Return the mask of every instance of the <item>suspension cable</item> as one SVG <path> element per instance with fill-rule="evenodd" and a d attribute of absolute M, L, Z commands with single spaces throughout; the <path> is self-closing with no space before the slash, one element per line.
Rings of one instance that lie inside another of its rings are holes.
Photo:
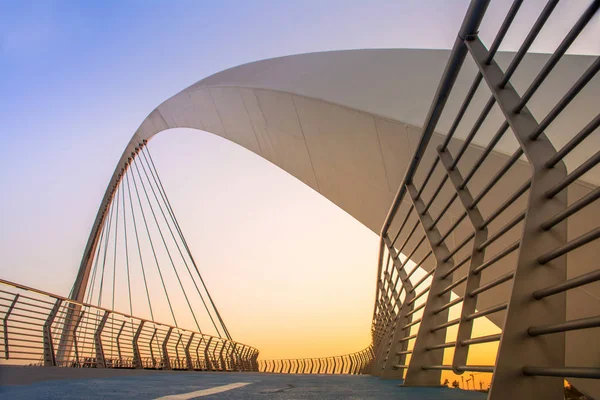
<path fill-rule="evenodd" d="M 165 199 L 165 202 L 172 216 L 185 248 L 205 290 L 209 300 L 226 335 L 229 340 L 233 340 L 211 296 L 190 250 L 174 212 L 163 185 L 148 147 L 145 144 L 142 148 L 142 154 L 144 154 L 144 148 L 147 153 L 153 170 L 156 176 L 156 179 Z"/>
<path fill-rule="evenodd" d="M 158 205 L 162 215 L 166 223 L 172 238 L 182 259 L 192 281 L 210 319 L 219 337 L 222 337 L 214 320 L 198 286 L 194 278 L 190 268 L 183 253 L 175 235 L 173 232 L 165 214 L 162 206 L 151 183 L 149 175 L 143 162 L 139 161 L 143 170 L 147 180 L 150 182 L 150 186 L 155 199 Z M 171 220 L 175 225 L 174 215 L 168 208 L 165 198 L 158 186 L 158 183 L 147 159 L 144 154 L 145 159 L 153 179 L 157 187 L 169 214 L 171 216 Z M 180 238 L 182 237 L 182 233 L 178 230 Z M 198 327 L 201 334 L 202 332 L 199 326 Z"/>
<path fill-rule="evenodd" d="M 131 176 L 133 181 L 136 194 L 142 215 L 144 223 L 151 247 L 154 258 L 157 268 L 162 284 L 171 313 L 176 327 L 178 327 L 177 321 L 175 316 L 165 283 L 162 274 L 152 239 L 150 233 L 145 213 L 142 206 L 141 199 L 136 181 L 135 176 Z M 135 160 L 131 163 L 135 165 Z"/>
<path fill-rule="evenodd" d="M 115 299 L 116 277 L 117 252 L 118 248 L 118 242 L 119 220 L 119 199 L 122 193 L 120 185 L 118 185 L 116 193 L 113 201 L 116 202 L 115 218 L 114 241 L 113 271 L 112 288 L 112 293 L 111 310 L 114 311 L 115 309 Z M 111 313 L 111 338 L 115 337 L 114 336 L 114 313 Z M 113 356 L 113 339 L 110 342 L 110 349 L 111 359 Z"/>
<path fill-rule="evenodd" d="M 102 265 L 102 271 L 98 299 L 98 304 L 97 302 L 98 307 L 101 307 L 101 304 L 103 287 L 105 271 L 106 259 L 107 255 L 108 243 L 112 225 L 112 218 L 114 207 L 111 206 L 109 216 L 108 227 L 105 241 L 103 258 Z"/>
<path fill-rule="evenodd" d="M 199 330 L 200 330 L 199 324 L 196 317 L 184 287 L 172 257 L 165 239 L 161 228 L 157 218 L 145 185 L 137 164 L 137 160 L 134 160 L 134 165 L 139 176 L 140 182 L 149 205 L 153 217 L 159 232 L 161 239 L 166 251 L 171 264 L 183 293 L 185 299 L 192 314 L 192 316 Z M 152 183 L 149 181 L 150 187 Z"/>
<path fill-rule="evenodd" d="M 151 303 L 147 281 L 144 267 L 143 258 L 142 256 L 137 226 L 133 204 L 130 183 L 129 174 L 125 174 L 128 194 L 134 228 L 135 237 L 139 256 L 142 273 L 148 303 L 150 312 L 151 318 L 154 322 L 154 318 L 153 309 Z"/>
<path fill-rule="evenodd" d="M 122 197 L 122 202 L 123 224 L 124 235 L 125 255 L 127 280 L 127 282 L 129 301 L 129 311 L 131 316 L 133 316 L 132 299 L 131 290 L 130 267 L 128 251 L 127 221 L 125 196 L 125 192 L 123 188 Z M 133 333 L 133 319 L 131 319 L 131 323 L 132 335 Z M 123 179 L 122 177 L 120 185 L 124 185 Z M 123 174 L 127 173 L 126 169 Z"/>

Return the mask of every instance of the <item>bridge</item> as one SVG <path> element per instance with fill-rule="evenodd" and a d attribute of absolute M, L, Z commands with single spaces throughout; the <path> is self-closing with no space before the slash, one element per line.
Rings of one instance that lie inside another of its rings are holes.
<path fill-rule="evenodd" d="M 362 398 L 448 398 L 482 398 L 483 394 L 438 388 L 446 380 L 467 379 L 475 389 L 475 374 L 491 377 L 488 399 L 564 399 L 564 379 L 591 398 L 600 397 L 600 270 L 595 252 L 600 236 L 600 170 L 599 57 L 567 54 L 571 45 L 598 15 L 600 0 L 591 1 L 549 54 L 533 54 L 529 49 L 556 11 L 558 1 L 549 0 L 514 53 L 498 51 L 518 18 L 523 1 L 515 0 L 505 16 L 486 14 L 490 0 L 472 0 L 452 50 L 364 50 L 314 53 L 264 60 L 228 69 L 197 82 L 159 105 L 141 124 L 122 154 L 98 210 L 71 293 L 65 297 L 1 279 L 2 363 L 40 366 L 33 375 L 60 368 L 59 376 L 133 376 L 161 380 L 153 371 L 202 371 L 213 384 L 241 394 L 283 392 L 297 386 L 324 385 L 315 398 L 336 392 L 342 399 L 353 390 Z M 211 296 L 172 207 L 151 154 L 150 141 L 156 134 L 181 127 L 203 130 L 239 144 L 290 173 L 380 235 L 370 346 L 353 353 L 321 358 L 262 360 L 258 348 L 233 339 Z M 499 27 L 489 44 L 478 34 L 485 23 Z M 198 374 L 177 374 L 178 385 L 189 385 Z M 160 386 L 152 396 L 184 393 Z M 266 384 L 274 385 L 246 393 L 242 386 Z M 209 387 L 199 387 L 196 396 L 214 394 Z M 328 375 L 330 381 L 315 381 L 315 375 Z M 294 383 L 279 384 L 283 374 Z"/>

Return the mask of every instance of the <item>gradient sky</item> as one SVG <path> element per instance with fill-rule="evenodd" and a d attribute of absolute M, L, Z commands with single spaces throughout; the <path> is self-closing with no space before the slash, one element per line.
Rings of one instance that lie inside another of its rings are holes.
<path fill-rule="evenodd" d="M 243 1 L 139 1 L 1 1 L 0 6 L 0 188 L 0 277 L 67 296 L 70 291 L 99 202 L 123 148 L 146 115 L 162 101 L 199 79 L 226 68 L 260 59 L 291 54 L 338 49 L 371 48 L 450 48 L 467 6 L 468 0 L 442 1 Z M 313 190 L 266 161 L 236 145 L 206 133 L 182 129 L 153 139 L 150 147 L 188 242 L 234 338 L 260 348 L 263 358 L 328 356 L 358 350 L 369 345 L 378 241 L 377 236 Z M 550 52 L 588 0 L 563 1 L 533 51 Z M 514 50 L 545 2 L 528 0 L 506 40 L 505 49 Z M 600 54 L 600 22 L 596 19 L 571 49 L 572 53 Z M 494 19 L 482 33 L 483 39 L 492 37 L 510 2 L 501 0 L 488 13 Z"/>

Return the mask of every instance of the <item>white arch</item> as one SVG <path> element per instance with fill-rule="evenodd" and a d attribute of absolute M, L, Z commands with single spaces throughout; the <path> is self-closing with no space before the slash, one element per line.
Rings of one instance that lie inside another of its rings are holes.
<path fill-rule="evenodd" d="M 379 231 L 411 156 L 426 114 L 449 54 L 446 50 L 355 50 L 305 54 L 260 61 L 225 70 L 200 81 L 162 103 L 144 120 L 126 148 L 111 180 L 87 244 L 76 286 L 85 288 L 91 259 L 104 215 L 127 159 L 139 144 L 170 128 L 187 127 L 207 131 L 239 144 L 285 170 L 326 197 L 375 232 Z M 537 119 L 542 119 L 594 59 L 587 56 L 565 56 L 528 106 Z M 594 80 L 546 132 L 558 148 L 597 114 L 597 99 L 600 93 L 600 81 Z M 458 79 L 447 109 L 437 128 L 438 140 L 447 131 L 476 71 L 475 66 L 467 62 Z M 513 80 L 517 91 L 525 87 L 547 59 L 547 55 L 531 54 L 526 56 Z M 582 305 L 600 310 L 600 298 L 591 291 L 579 289 L 568 295 L 568 319 L 576 318 Z M 590 249 L 569 256 L 569 276 L 579 275 L 596 264 Z M 494 110 L 481 130 L 480 138 L 490 137 L 503 121 L 499 110 Z M 577 159 L 586 158 L 600 147 L 600 135 L 595 135 L 586 151 L 590 154 L 575 154 L 567 160 L 567 166 L 577 165 Z M 589 183 L 578 182 L 568 194 L 575 199 L 599 182 L 598 175 L 589 177 Z M 567 341 L 567 362 L 573 357 L 584 358 L 583 342 Z M 466 128 L 456 136 L 463 138 L 477 116 L 476 108 L 466 115 L 463 124 Z M 599 219 L 600 205 L 591 205 L 581 218 Z M 474 104 L 484 104 L 490 94 L 483 90 L 474 97 Z M 501 66 L 509 62 L 512 55 L 506 53 L 496 56 Z M 569 225 L 569 236 L 576 237 L 581 227 Z M 524 161 L 516 167 L 527 173 L 529 167 Z M 507 156 L 497 152 L 496 159 L 500 165 Z M 491 319 L 498 324 L 503 319 L 501 314 Z M 483 298 L 479 307 L 492 306 Z M 507 142 L 498 148 L 501 152 L 511 145 Z M 74 298 L 82 297 L 83 292 L 74 290 Z M 476 143 L 470 149 L 475 155 L 479 150 Z"/>

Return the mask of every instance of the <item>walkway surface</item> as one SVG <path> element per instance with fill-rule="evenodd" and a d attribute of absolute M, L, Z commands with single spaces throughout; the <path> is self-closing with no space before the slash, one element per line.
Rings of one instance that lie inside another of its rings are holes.
<path fill-rule="evenodd" d="M 157 371 L 123 371 L 91 369 L 76 369 L 0 366 L 0 399 L 102 399 L 109 398 L 183 400 L 196 398 L 234 400 L 243 399 L 284 400 L 341 399 L 360 400 L 383 399 L 406 400 L 455 400 L 486 399 L 485 394 L 446 388 L 408 388 L 398 387 L 401 381 L 385 380 L 369 376 L 329 375 L 279 375 L 260 373 L 177 372 Z"/>

